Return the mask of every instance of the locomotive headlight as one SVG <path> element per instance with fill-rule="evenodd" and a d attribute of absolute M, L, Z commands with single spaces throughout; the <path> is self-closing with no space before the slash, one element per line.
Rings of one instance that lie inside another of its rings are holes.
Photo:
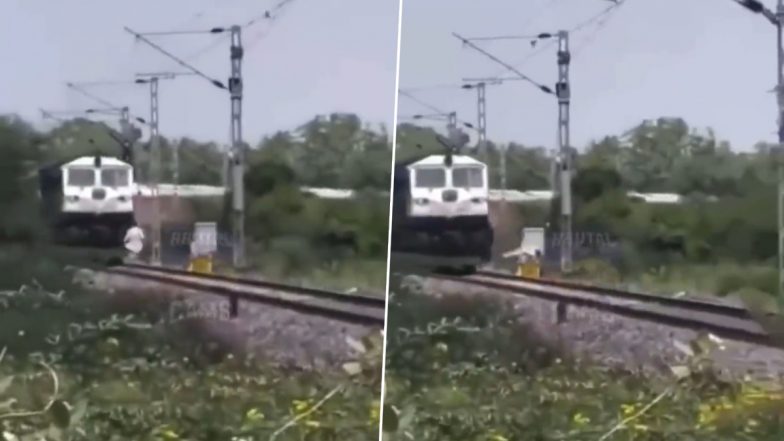
<path fill-rule="evenodd" d="M 414 199 L 414 203 L 418 205 L 427 205 L 429 204 L 429 200 L 426 198 L 416 198 L 418 199 Z"/>
<path fill-rule="evenodd" d="M 476 203 L 480 203 L 484 202 L 484 198 L 476 197 L 471 199 L 471 202 Z"/>
<path fill-rule="evenodd" d="M 128 200 L 126 196 L 119 196 L 118 198 L 120 202 L 126 202 Z"/>
<path fill-rule="evenodd" d="M 79 201 L 79 196 L 77 195 L 70 195 L 72 196 L 68 196 L 67 200 L 70 202 L 75 202 Z"/>

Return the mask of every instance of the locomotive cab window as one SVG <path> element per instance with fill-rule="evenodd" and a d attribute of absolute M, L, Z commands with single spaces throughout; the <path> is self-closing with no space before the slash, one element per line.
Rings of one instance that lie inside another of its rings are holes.
<path fill-rule="evenodd" d="M 124 169 L 114 168 L 116 169 L 103 169 L 101 172 L 101 185 L 107 187 L 115 188 L 125 186 L 127 186 L 129 178 L 128 170 Z"/>
<path fill-rule="evenodd" d="M 95 183 L 95 175 L 94 170 L 90 169 L 84 169 L 72 168 L 67 171 L 68 177 L 68 185 L 73 186 L 78 186 L 82 187 L 89 186 L 93 186 Z"/>
<path fill-rule="evenodd" d="M 452 172 L 452 183 L 454 187 L 467 188 L 481 188 L 484 186 L 482 169 L 478 167 L 462 167 L 458 168 L 454 168 Z"/>
<path fill-rule="evenodd" d="M 418 188 L 443 188 L 446 184 L 446 174 L 444 169 L 428 168 L 415 169 L 415 186 Z"/>

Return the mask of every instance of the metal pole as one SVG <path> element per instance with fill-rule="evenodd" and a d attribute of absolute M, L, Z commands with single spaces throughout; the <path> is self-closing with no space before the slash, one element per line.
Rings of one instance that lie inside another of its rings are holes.
<path fill-rule="evenodd" d="M 487 141 L 486 136 L 486 90 L 484 81 L 477 84 L 477 101 L 478 123 L 478 144 L 477 146 L 482 154 L 486 154 L 486 145 Z"/>
<path fill-rule="evenodd" d="M 231 166 L 230 151 L 231 147 L 226 147 L 224 146 L 221 151 L 222 163 L 222 170 L 221 174 L 222 182 L 222 187 L 227 190 L 230 190 L 229 186 L 231 181 L 230 177 L 231 175 Z"/>
<path fill-rule="evenodd" d="M 172 144 L 172 158 L 173 162 L 172 167 L 172 171 L 173 183 L 176 188 L 179 182 L 179 152 L 181 140 L 177 142 Z"/>
<path fill-rule="evenodd" d="M 784 0 L 778 0 L 776 11 L 777 43 L 777 85 L 776 90 L 778 110 L 778 148 L 777 157 L 778 187 L 777 201 L 778 209 L 778 273 L 779 277 L 778 292 L 779 305 L 784 307 L 784 164 L 782 164 L 782 148 L 784 148 L 784 56 L 782 24 L 784 21 Z"/>
<path fill-rule="evenodd" d="M 246 256 L 244 226 L 244 166 L 245 154 L 242 139 L 242 106 L 243 86 L 241 72 L 243 53 L 241 38 L 241 27 L 236 25 L 231 27 L 231 50 L 230 54 L 231 64 L 231 76 L 229 80 L 229 88 L 231 100 L 231 115 L 232 171 L 231 176 L 232 180 L 233 206 L 233 262 L 235 267 L 240 268 L 246 266 Z"/>
<path fill-rule="evenodd" d="M 152 234 L 152 245 L 150 261 L 152 265 L 161 265 L 161 211 L 159 194 L 160 170 L 161 155 L 159 138 L 158 109 L 158 78 L 153 76 L 150 80 L 150 102 L 151 116 L 150 120 L 151 136 L 151 157 L 148 166 L 152 193 L 153 211 Z"/>
<path fill-rule="evenodd" d="M 503 192 L 502 201 L 504 202 L 506 201 L 507 179 L 507 167 L 506 160 L 508 145 L 500 145 L 499 148 L 499 157 L 500 177 L 500 181 L 501 188 Z"/>
<path fill-rule="evenodd" d="M 123 107 L 121 110 L 121 116 L 120 120 L 122 145 L 121 159 L 129 163 L 135 169 L 132 147 L 132 142 L 130 141 L 132 129 L 130 122 L 129 107 Z"/>
<path fill-rule="evenodd" d="M 561 209 L 561 272 L 568 273 L 572 268 L 572 214 L 571 189 L 572 158 L 569 137 L 570 131 L 569 119 L 570 99 L 569 70 L 570 56 L 567 31 L 558 31 L 558 49 L 557 58 L 559 79 L 556 88 L 559 108 L 558 125 L 558 139 L 560 158 L 560 187 Z"/>
<path fill-rule="evenodd" d="M 122 128 L 127 128 L 129 123 L 130 125 L 130 118 L 129 109 L 128 107 L 124 107 L 122 108 L 121 109 L 121 120 Z"/>
<path fill-rule="evenodd" d="M 457 119 L 456 112 L 450 112 L 448 115 L 448 119 L 447 128 L 449 133 L 451 134 L 457 127 Z"/>

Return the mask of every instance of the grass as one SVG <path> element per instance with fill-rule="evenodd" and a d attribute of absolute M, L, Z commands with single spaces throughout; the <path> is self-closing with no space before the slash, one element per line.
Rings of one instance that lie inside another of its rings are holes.
<path fill-rule="evenodd" d="M 255 270 L 267 278 L 286 283 L 293 283 L 331 290 L 346 291 L 355 289 L 360 292 L 372 293 L 383 297 L 386 283 L 386 259 L 337 258 L 329 260 L 316 261 L 315 259 L 299 262 L 294 262 L 290 257 L 274 254 L 260 255 L 256 262 L 262 262 L 256 265 Z"/>
<path fill-rule="evenodd" d="M 642 291 L 667 295 L 683 292 L 694 295 L 719 296 L 719 297 L 732 296 L 743 298 L 753 294 L 762 294 L 770 304 L 777 293 L 778 276 L 774 267 L 757 264 L 743 264 L 728 262 L 713 264 L 685 264 L 650 268 L 645 271 L 639 271 L 624 275 L 607 262 L 596 259 L 588 259 L 576 262 L 574 271 L 570 278 L 608 286 L 620 286 Z"/>
<path fill-rule="evenodd" d="M 398 286 L 390 301 L 386 368 L 385 435 L 387 440 L 433 440 L 456 439 L 472 441 L 551 440 L 629 441 L 650 440 L 733 441 L 740 440 L 773 441 L 784 435 L 784 395 L 781 382 L 768 388 L 740 381 L 724 382 L 714 376 L 705 356 L 708 350 L 704 341 L 694 342 L 695 354 L 687 366 L 673 366 L 673 376 L 649 377 L 630 371 L 614 370 L 573 359 L 563 349 L 545 344 L 521 322 L 509 314 L 510 309 L 503 303 L 458 296 L 435 299 Z"/>
<path fill-rule="evenodd" d="M 194 341 L 193 322 L 160 323 L 168 311 L 164 302 L 153 305 L 126 302 L 120 307 L 107 303 L 103 295 L 82 290 L 70 283 L 70 276 L 62 271 L 64 263 L 59 254 L 41 249 L 33 251 L 16 250 L 15 259 L 0 254 L 0 270 L 5 277 L 0 284 L 0 432 L 5 439 L 26 439 L 36 433 L 63 440 L 125 439 L 144 440 L 268 440 L 327 440 L 331 439 L 362 440 L 373 439 L 378 433 L 381 346 L 377 336 L 365 340 L 351 369 L 313 372 L 282 367 L 208 341 Z M 13 289 L 17 279 L 28 279 L 26 290 Z M 66 252 L 69 262 L 86 259 Z"/>
<path fill-rule="evenodd" d="M 729 295 L 745 288 L 752 288 L 772 295 L 776 292 L 777 278 L 775 268 L 758 265 L 746 265 L 731 263 L 722 263 L 715 265 L 687 265 L 671 268 L 666 268 L 641 274 L 638 279 L 641 286 L 648 287 L 658 290 L 668 290 L 673 293 L 678 290 L 723 296 Z"/>

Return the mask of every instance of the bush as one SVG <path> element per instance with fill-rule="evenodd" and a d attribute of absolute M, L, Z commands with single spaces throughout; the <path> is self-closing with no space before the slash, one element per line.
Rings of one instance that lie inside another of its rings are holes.
<path fill-rule="evenodd" d="M 269 365 L 252 356 L 226 350 L 209 341 L 203 342 L 185 322 L 163 326 L 152 317 L 147 319 L 139 315 L 102 315 L 97 308 L 86 309 L 74 300 L 91 298 L 93 306 L 100 304 L 100 295 L 66 293 L 57 296 L 38 287 L 6 295 L 0 303 L 0 337 L 13 345 L 0 347 L 0 431 L 6 439 L 34 439 L 33 434 L 46 434 L 48 439 L 90 440 L 99 439 L 187 439 L 199 440 L 228 439 L 266 440 L 273 436 L 280 440 L 319 439 L 365 440 L 377 435 L 380 382 L 380 347 L 375 339 L 367 339 L 350 376 L 338 371 L 306 372 Z M 12 315 L 25 312 L 26 321 L 13 320 Z M 62 320 L 51 321 L 51 310 L 56 310 Z"/>
<path fill-rule="evenodd" d="M 385 388 L 384 432 L 387 440 L 415 439 L 424 441 L 449 439 L 506 441 L 511 440 L 658 440 L 733 441 L 739 439 L 762 441 L 778 440 L 784 432 L 784 394 L 779 383 L 770 389 L 743 382 L 729 382 L 718 379 L 705 357 L 710 349 L 707 338 L 694 341 L 689 365 L 672 367 L 673 375 L 651 376 L 556 357 L 558 351 L 543 344 L 520 323 L 504 319 L 504 308 L 492 302 L 478 302 L 464 298 L 433 299 L 399 287 L 390 298 Z"/>

